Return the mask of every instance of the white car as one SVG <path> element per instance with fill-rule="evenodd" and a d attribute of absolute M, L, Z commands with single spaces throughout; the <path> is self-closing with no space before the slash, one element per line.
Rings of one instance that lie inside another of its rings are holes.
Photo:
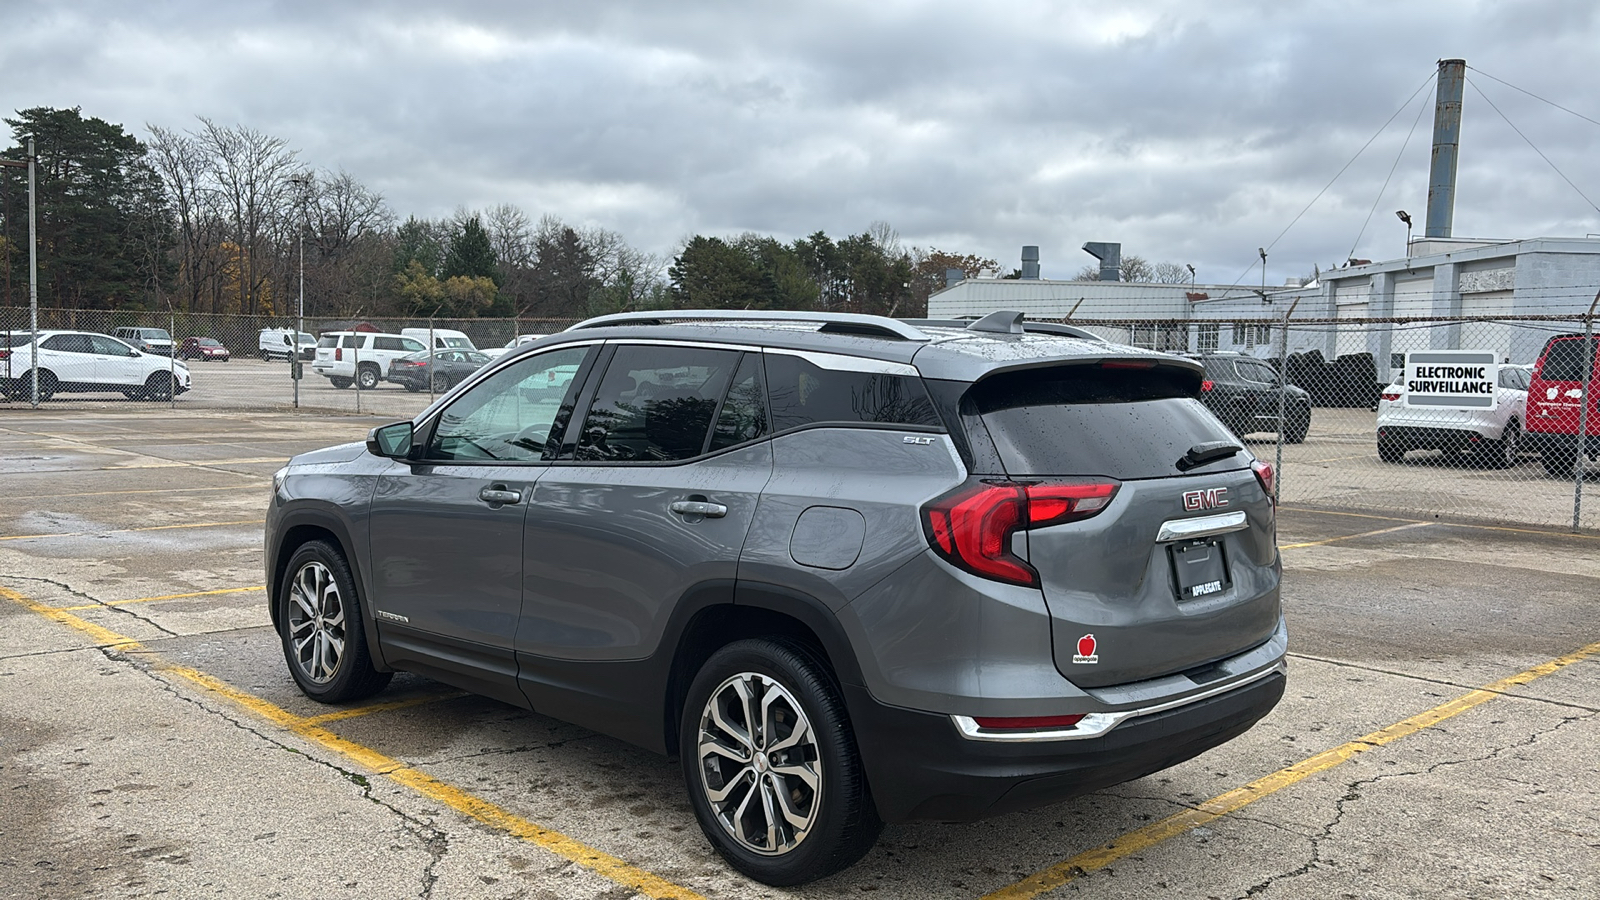
<path fill-rule="evenodd" d="M 489 349 L 481 351 L 492 359 L 498 358 L 508 352 L 527 343 L 547 336 L 543 334 L 522 334 L 502 347 Z"/>
<path fill-rule="evenodd" d="M 390 364 L 394 359 L 427 349 L 424 343 L 402 335 L 371 332 L 325 332 L 319 338 L 312 368 L 317 374 L 325 376 L 335 388 L 346 388 L 355 382 L 362 391 L 376 388 L 387 372 Z"/>
<path fill-rule="evenodd" d="M 99 333 L 42 329 L 38 334 L 39 398 L 42 402 L 59 393 L 118 392 L 130 399 L 166 400 L 191 389 L 189 367 L 168 357 L 143 353 L 119 339 Z M 0 334 L 0 392 L 14 400 L 31 400 L 33 392 L 31 375 L 34 347 L 31 331 L 13 331 Z"/>
<path fill-rule="evenodd" d="M 1439 449 L 1446 458 L 1470 456 L 1498 469 L 1514 466 L 1522 449 L 1522 435 L 1528 386 L 1531 379 L 1531 367 L 1523 365 L 1500 365 L 1493 410 L 1444 409 L 1412 406 L 1407 403 L 1405 386 L 1398 382 L 1385 387 L 1378 402 L 1377 443 L 1379 455 L 1384 462 L 1399 463 L 1410 450 Z"/>

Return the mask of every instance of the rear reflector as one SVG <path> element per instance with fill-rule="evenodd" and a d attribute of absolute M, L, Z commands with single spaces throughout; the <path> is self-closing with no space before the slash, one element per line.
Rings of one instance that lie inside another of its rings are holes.
<path fill-rule="evenodd" d="M 1384 391 L 1381 395 L 1382 400 L 1393 402 L 1399 400 L 1401 396 L 1400 391 Z"/>
<path fill-rule="evenodd" d="M 974 720 L 981 728 L 1003 730 L 1035 730 L 1071 728 L 1084 718 L 1083 714 L 1060 716 L 1018 717 L 975 717 Z"/>
<path fill-rule="evenodd" d="M 1202 392 L 1208 392 L 1214 389 L 1214 381 L 1208 379 L 1202 381 L 1201 386 Z"/>

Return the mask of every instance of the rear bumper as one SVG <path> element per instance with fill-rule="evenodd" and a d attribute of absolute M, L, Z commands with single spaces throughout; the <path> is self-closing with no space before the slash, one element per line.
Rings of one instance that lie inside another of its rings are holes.
<path fill-rule="evenodd" d="M 1287 674 L 1277 666 L 1269 674 L 1228 691 L 1166 710 L 1130 718 L 1093 739 L 1025 742 L 972 740 L 960 734 L 951 716 L 887 706 L 873 699 L 864 687 L 844 686 L 868 779 L 880 816 L 889 823 L 922 819 L 963 822 L 1050 804 L 1153 773 L 1194 757 L 1241 734 L 1272 710 L 1284 692 Z"/>
<path fill-rule="evenodd" d="M 1496 440 L 1499 436 L 1490 434 L 1487 429 L 1406 426 L 1402 425 L 1381 425 L 1378 429 L 1378 440 L 1405 445 L 1409 448 L 1453 449 L 1466 447 L 1471 444 L 1485 440 Z"/>

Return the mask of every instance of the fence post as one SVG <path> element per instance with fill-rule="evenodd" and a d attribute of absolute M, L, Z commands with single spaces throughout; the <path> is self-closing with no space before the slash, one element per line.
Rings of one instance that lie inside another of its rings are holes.
<path fill-rule="evenodd" d="M 1278 359 L 1278 373 L 1279 377 L 1278 396 L 1276 456 L 1273 470 L 1274 480 L 1274 503 L 1278 503 L 1284 478 L 1283 465 L 1283 456 L 1285 420 L 1286 413 L 1288 336 L 1289 320 L 1299 301 L 1297 296 L 1283 315 L 1280 331 Z"/>
<path fill-rule="evenodd" d="M 1593 319 L 1596 307 L 1600 302 L 1600 291 L 1596 295 L 1585 317 L 1585 332 L 1582 346 L 1585 357 L 1584 378 L 1580 388 L 1579 402 L 1580 406 L 1576 443 L 1576 452 L 1573 463 L 1574 477 L 1574 510 L 1572 530 L 1575 534 L 1580 530 L 1582 490 L 1588 456 L 1587 447 L 1588 410 L 1592 401 L 1590 394 L 1593 385 L 1595 352 L 1593 333 Z"/>
<path fill-rule="evenodd" d="M 434 375 L 436 362 L 435 351 L 434 319 L 430 316 L 429 321 L 428 348 L 429 352 L 428 379 L 430 398 L 430 404 L 435 400 L 434 381 Z"/>
<path fill-rule="evenodd" d="M 175 312 L 169 300 L 169 381 L 168 385 L 169 401 L 169 408 L 175 410 L 177 393 L 175 368 L 179 345 L 175 323 Z"/>
<path fill-rule="evenodd" d="M 355 333 L 356 338 L 353 342 L 352 353 L 354 384 L 353 384 L 356 401 L 356 411 L 359 415 L 362 411 L 361 395 L 363 390 L 360 377 L 361 372 L 359 350 L 363 337 L 360 333 Z"/>

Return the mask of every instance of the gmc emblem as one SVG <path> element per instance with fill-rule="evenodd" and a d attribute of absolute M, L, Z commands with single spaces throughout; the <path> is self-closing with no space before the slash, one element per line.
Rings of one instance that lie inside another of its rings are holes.
<path fill-rule="evenodd" d="M 1196 511 L 1217 508 L 1228 505 L 1228 489 L 1224 487 L 1204 490 L 1185 491 L 1182 497 L 1184 511 Z"/>

